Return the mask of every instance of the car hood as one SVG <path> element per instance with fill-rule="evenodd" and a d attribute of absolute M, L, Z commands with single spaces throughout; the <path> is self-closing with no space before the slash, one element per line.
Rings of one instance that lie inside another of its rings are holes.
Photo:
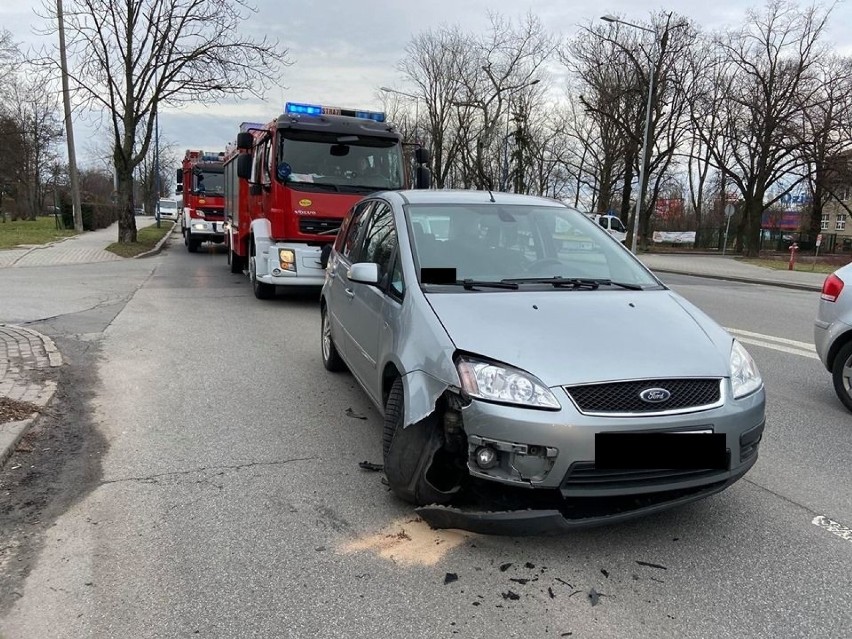
<path fill-rule="evenodd" d="M 426 297 L 457 349 L 512 365 L 534 374 L 548 386 L 644 378 L 697 377 L 725 377 L 729 375 L 730 336 L 709 317 L 671 291 L 642 291 L 600 290 L 595 291 L 549 290 L 539 291 L 431 293 Z"/>

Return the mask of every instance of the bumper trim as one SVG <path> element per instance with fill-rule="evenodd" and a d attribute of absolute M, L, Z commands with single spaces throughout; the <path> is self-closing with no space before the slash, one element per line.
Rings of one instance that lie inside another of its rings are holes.
<path fill-rule="evenodd" d="M 583 518 L 567 519 L 556 509 L 531 509 L 511 511 L 466 511 L 456 508 L 437 505 L 430 505 L 417 508 L 415 512 L 420 516 L 434 529 L 453 528 L 483 534 L 514 536 L 531 536 L 555 534 L 569 530 L 579 529 L 623 522 L 657 513 L 703 499 L 723 491 L 742 477 L 751 467 L 757 459 L 756 454 L 725 481 L 709 485 L 704 489 L 676 499 L 610 515 L 600 515 Z"/>

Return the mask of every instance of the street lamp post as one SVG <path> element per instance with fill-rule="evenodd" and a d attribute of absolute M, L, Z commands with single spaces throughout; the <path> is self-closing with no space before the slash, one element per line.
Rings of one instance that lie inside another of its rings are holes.
<path fill-rule="evenodd" d="M 380 90 L 387 93 L 392 93 L 404 96 L 413 99 L 415 102 L 415 114 L 414 133 L 415 143 L 418 142 L 419 132 L 418 125 L 419 127 L 419 96 L 387 87 L 382 86 Z"/>
<path fill-rule="evenodd" d="M 646 168 L 649 152 L 649 140 L 652 111 L 652 102 L 656 72 L 656 59 L 652 57 L 650 70 L 645 122 L 642 151 L 639 169 L 639 191 L 636 201 L 631 249 L 635 255 L 637 251 L 637 239 L 639 231 L 639 223 L 644 196 L 646 175 Z M 603 15 L 600 20 L 612 23 L 622 24 L 654 34 L 656 46 L 657 32 L 653 29 L 621 20 L 611 15 Z"/>

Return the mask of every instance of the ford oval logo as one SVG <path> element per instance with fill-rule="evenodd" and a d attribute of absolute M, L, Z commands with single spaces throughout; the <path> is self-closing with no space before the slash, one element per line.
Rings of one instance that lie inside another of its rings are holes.
<path fill-rule="evenodd" d="M 659 403 L 667 401 L 671 396 L 671 392 L 663 388 L 650 388 L 644 390 L 639 393 L 640 398 L 647 403 Z"/>

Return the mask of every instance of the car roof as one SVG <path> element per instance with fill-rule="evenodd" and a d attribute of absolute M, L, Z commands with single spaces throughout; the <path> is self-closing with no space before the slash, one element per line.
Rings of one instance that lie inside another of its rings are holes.
<path fill-rule="evenodd" d="M 550 206 L 558 208 L 567 208 L 564 204 L 556 200 L 542 197 L 510 193 L 469 190 L 407 190 L 383 193 L 382 196 L 389 199 L 396 197 L 400 198 L 403 204 L 487 204 L 493 202 L 499 204 Z"/>

